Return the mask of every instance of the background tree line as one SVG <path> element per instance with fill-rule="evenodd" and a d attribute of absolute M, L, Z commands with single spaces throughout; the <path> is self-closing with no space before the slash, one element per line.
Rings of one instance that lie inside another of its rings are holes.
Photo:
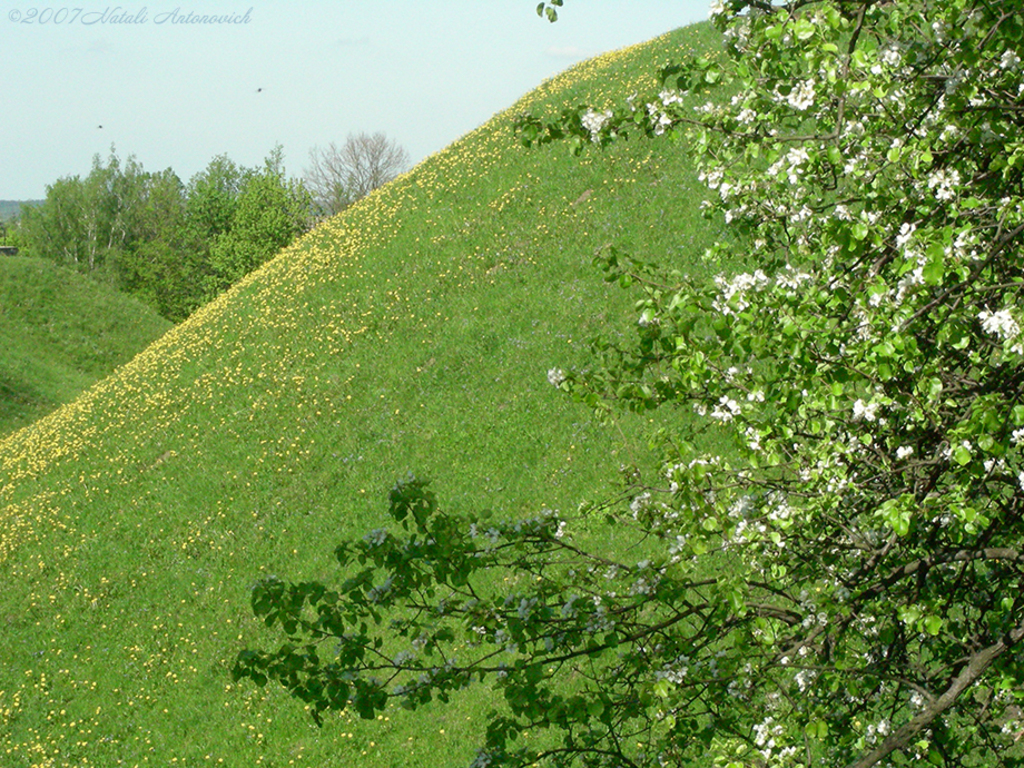
<path fill-rule="evenodd" d="M 47 258 L 101 280 L 152 305 L 167 318 L 178 322 L 267 260 L 324 216 L 336 213 L 395 176 L 408 163 L 405 151 L 381 133 L 350 135 L 344 145 L 310 151 L 311 165 L 302 180 L 286 177 L 281 146 L 274 147 L 261 166 L 249 168 L 237 164 L 222 153 L 185 184 L 171 168 L 149 173 L 132 155 L 122 161 L 112 146 L 106 161 L 95 155 L 89 174 L 64 177 L 48 186 L 45 202 L 23 209 L 17 228 L 16 240 L 24 255 Z"/>

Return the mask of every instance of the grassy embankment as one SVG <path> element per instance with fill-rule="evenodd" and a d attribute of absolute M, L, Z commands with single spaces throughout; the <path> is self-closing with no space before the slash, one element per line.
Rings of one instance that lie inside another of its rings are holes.
<path fill-rule="evenodd" d="M 546 371 L 586 360 L 586 340 L 598 331 L 631 333 L 634 296 L 604 283 L 589 261 L 597 248 L 610 242 L 696 270 L 712 233 L 696 212 L 702 193 L 678 143 L 632 141 L 574 159 L 561 146 L 529 151 L 515 144 L 511 120 L 520 111 L 557 112 L 566 104 L 614 102 L 658 88 L 653 73 L 688 46 L 711 47 L 711 31 L 702 25 L 587 62 L 542 85 L 510 109 L 304 238 L 75 401 L 0 443 L 0 562 L 7 576 L 0 603 L 0 761 L 6 766 L 229 765 L 394 766 L 457 765 L 469 758 L 480 730 L 481 692 L 422 714 L 395 713 L 372 725 L 341 715 L 318 730 L 284 693 L 232 684 L 228 671 L 239 648 L 270 642 L 250 616 L 248 590 L 262 574 L 330 579 L 335 542 L 381 525 L 389 484 L 409 470 L 432 477 L 443 504 L 460 509 L 486 506 L 510 516 L 543 508 L 573 509 L 582 499 L 603 497 L 619 463 L 645 455 L 641 421 L 624 420 L 619 430 L 603 428 L 546 383 Z"/>
<path fill-rule="evenodd" d="M 172 324 L 139 302 L 72 271 L 40 259 L 0 256 L 0 438 L 34 421 L 75 398 L 90 386 L 111 373 L 170 328 Z"/>

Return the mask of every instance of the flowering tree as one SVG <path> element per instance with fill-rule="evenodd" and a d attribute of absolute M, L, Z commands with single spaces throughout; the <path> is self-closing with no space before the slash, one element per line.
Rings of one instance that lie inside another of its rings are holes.
<path fill-rule="evenodd" d="M 336 550 L 351 575 L 339 587 L 268 580 L 253 592 L 254 611 L 290 638 L 278 651 L 242 651 L 234 673 L 262 684 L 274 678 L 320 713 L 350 707 L 370 718 L 392 699 L 408 709 L 485 680 L 503 695 L 503 708 L 493 712 L 475 765 L 665 766 L 701 760 L 727 766 L 902 765 L 925 759 L 936 765 L 1024 765 L 1024 367 L 1022 234 L 1024 230 L 1024 15 L 1014 6 L 977 0 L 797 0 L 790 3 L 715 0 L 711 17 L 725 35 L 729 61 L 691 60 L 665 69 L 663 92 L 604 112 L 571 109 L 554 122 L 525 117 L 520 127 L 524 142 L 571 141 L 578 152 L 630 134 L 688 136 L 717 210 L 738 235 L 708 256 L 757 268 L 705 282 L 607 250 L 598 259 L 608 276 L 641 289 L 636 340 L 632 345 L 598 344 L 587 372 L 549 371 L 551 384 L 601 411 L 695 409 L 713 442 L 664 431 L 662 472 L 652 479 L 634 475 L 616 530 L 637 548 L 589 548 L 571 520 L 547 510 L 528 520 L 498 521 L 445 514 L 422 481 L 404 480 L 390 494 L 395 530 L 377 530 Z M 692 96 L 717 83 L 733 83 L 731 101 L 692 107 Z"/>

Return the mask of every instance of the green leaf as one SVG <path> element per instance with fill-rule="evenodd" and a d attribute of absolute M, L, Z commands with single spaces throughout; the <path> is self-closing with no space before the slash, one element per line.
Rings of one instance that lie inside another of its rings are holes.
<path fill-rule="evenodd" d="M 804 730 L 807 737 L 812 739 L 823 740 L 828 736 L 829 729 L 827 722 L 821 719 L 816 719 L 807 723 Z"/>
<path fill-rule="evenodd" d="M 965 466 L 971 462 L 972 458 L 971 450 L 962 445 L 954 449 L 953 458 L 960 466 Z"/>
<path fill-rule="evenodd" d="M 710 532 L 716 532 L 722 529 L 718 520 L 718 519 L 713 516 L 708 516 L 703 519 L 701 525 L 704 530 Z"/>
<path fill-rule="evenodd" d="M 923 277 L 926 284 L 935 285 L 941 283 L 944 275 L 944 267 L 945 249 L 940 244 L 935 244 L 929 247 L 927 254 L 929 259 L 923 270 Z"/>
<path fill-rule="evenodd" d="M 815 32 L 815 25 L 803 17 L 796 22 L 794 26 L 794 33 L 798 40 L 805 41 L 814 36 Z"/>
<path fill-rule="evenodd" d="M 1015 426 L 1019 426 L 1024 425 L 1024 405 L 1019 404 L 1014 406 L 1011 412 L 1012 419 Z"/>
<path fill-rule="evenodd" d="M 924 629 L 929 635 L 936 636 L 940 633 L 944 623 L 944 621 L 940 616 L 930 615 L 924 618 L 923 623 Z"/>

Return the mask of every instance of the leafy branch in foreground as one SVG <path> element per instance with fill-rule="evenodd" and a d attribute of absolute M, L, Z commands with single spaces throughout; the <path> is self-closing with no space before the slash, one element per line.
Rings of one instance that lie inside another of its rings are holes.
<path fill-rule="evenodd" d="M 339 559 L 352 569 L 340 589 L 268 582 L 254 592 L 255 612 L 290 637 L 280 651 L 241 653 L 235 675 L 281 682 L 316 712 L 352 707 L 368 717 L 394 699 L 411 708 L 485 680 L 503 694 L 505 708 L 493 711 L 476 765 L 664 766 L 702 759 L 728 766 L 1019 765 L 1024 762 L 1024 334 L 1024 256 L 1024 20 L 1018 10 L 981 1 L 804 0 L 782 5 L 720 0 L 711 8 L 731 56 L 728 65 L 690 61 L 663 70 L 663 92 L 603 112 L 581 107 L 551 121 L 527 117 L 519 123 L 523 142 L 570 141 L 578 151 L 632 134 L 685 138 L 713 195 L 707 205 L 737 236 L 712 248 L 709 258 L 756 267 L 707 282 L 607 250 L 597 258 L 608 277 L 640 290 L 635 343 L 599 342 L 586 372 L 549 371 L 551 384 L 606 414 L 625 409 L 663 412 L 661 475 L 632 478 L 629 497 L 615 517 L 614 546 L 588 547 L 572 521 L 549 512 L 527 521 L 490 524 L 480 516 L 447 516 L 418 480 L 396 486 L 390 510 L 406 533 L 377 532 L 339 548 Z M 714 442 L 673 429 L 675 410 L 695 411 Z M 731 84 L 732 100 L 694 105 L 695 93 L 715 83 Z"/>

